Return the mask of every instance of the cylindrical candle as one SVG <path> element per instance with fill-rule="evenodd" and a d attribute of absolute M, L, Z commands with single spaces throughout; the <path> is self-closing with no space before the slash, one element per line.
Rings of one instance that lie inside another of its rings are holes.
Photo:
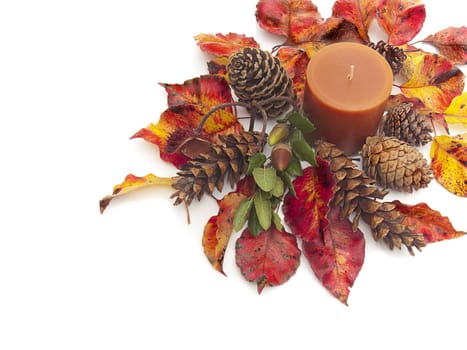
<path fill-rule="evenodd" d="M 374 50 L 363 44 L 344 42 L 329 45 L 323 48 L 311 57 L 307 67 L 303 107 L 305 113 L 315 125 L 316 129 L 311 136 L 313 139 L 322 138 L 335 144 L 349 155 L 359 152 L 367 136 L 373 135 L 376 131 L 383 115 L 385 106 L 392 89 L 393 77 L 391 68 L 384 57 Z"/>

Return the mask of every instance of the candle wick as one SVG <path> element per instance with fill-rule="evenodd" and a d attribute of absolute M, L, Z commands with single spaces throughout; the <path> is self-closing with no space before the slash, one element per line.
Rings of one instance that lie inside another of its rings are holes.
<path fill-rule="evenodd" d="M 353 80 L 355 67 L 354 65 L 350 65 L 350 69 L 349 73 L 347 77 L 348 77 L 348 80 Z"/>

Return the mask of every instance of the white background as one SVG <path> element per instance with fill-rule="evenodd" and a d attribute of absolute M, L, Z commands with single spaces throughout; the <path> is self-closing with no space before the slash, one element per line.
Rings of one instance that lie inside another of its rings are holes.
<path fill-rule="evenodd" d="M 184 207 L 172 207 L 171 190 L 154 188 L 116 200 L 102 216 L 97 202 L 128 174 L 173 176 L 176 169 L 159 161 L 158 150 L 146 141 L 128 139 L 138 130 L 157 120 L 166 107 L 166 93 L 157 82 L 176 83 L 205 74 L 208 56 L 200 51 L 192 37 L 197 34 L 234 32 L 254 36 L 267 51 L 282 40 L 258 28 L 254 15 L 256 0 L 171 1 L 51 1 L 0 1 L 0 204 L 0 349 L 219 349 L 286 348 L 292 349 L 333 348 L 424 348 L 465 349 L 467 237 L 431 245 L 412 258 L 405 250 L 391 252 L 381 243 L 375 243 L 366 230 L 366 260 L 350 295 L 348 308 L 335 299 L 318 282 L 304 258 L 292 280 L 280 287 L 267 288 L 258 297 L 255 285 L 244 280 L 235 265 L 232 243 L 225 258 L 226 278 L 212 269 L 202 251 L 201 236 L 205 222 L 218 211 L 211 198 L 191 207 L 192 225 L 187 225 Z M 411 204 L 425 202 L 448 217 L 457 229 L 466 230 L 466 199 L 453 196 L 433 181 L 428 188 L 411 195 L 387 196 Z M 447 27 L 467 24 L 459 1 L 426 0 L 427 21 L 417 40 Z M 324 17 L 330 16 L 332 1 L 315 1 Z M 385 37 L 376 30 L 373 38 Z"/>

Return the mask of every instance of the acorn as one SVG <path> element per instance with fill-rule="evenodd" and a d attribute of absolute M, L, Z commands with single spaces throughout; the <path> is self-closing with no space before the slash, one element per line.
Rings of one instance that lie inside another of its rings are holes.
<path fill-rule="evenodd" d="M 290 148 L 287 144 L 281 143 L 277 143 L 273 148 L 271 152 L 271 161 L 274 167 L 277 171 L 285 171 L 289 165 L 292 158 L 292 152 Z"/>
<path fill-rule="evenodd" d="M 285 123 L 277 123 L 271 130 L 268 137 L 268 143 L 271 147 L 272 146 L 283 140 L 288 137 L 289 133 L 289 126 Z"/>

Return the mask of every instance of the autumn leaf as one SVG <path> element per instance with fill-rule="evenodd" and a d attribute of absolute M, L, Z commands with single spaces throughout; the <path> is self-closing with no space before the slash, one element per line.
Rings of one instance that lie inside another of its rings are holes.
<path fill-rule="evenodd" d="M 353 232 L 352 224 L 348 218 L 341 219 L 339 215 L 341 209 L 337 208 L 331 208 L 327 216 L 330 225 L 322 228 L 322 237 L 314 237 L 312 240 L 304 241 L 302 246 L 303 252 L 315 274 L 322 283 L 324 287 L 330 291 L 338 300 L 347 305 L 348 296 L 350 292 L 349 288 L 353 286 L 354 282 L 358 275 L 364 262 L 365 250 L 364 234 L 358 229 Z"/>
<path fill-rule="evenodd" d="M 236 264 L 240 269 L 242 274 L 247 280 L 256 282 L 258 293 L 261 293 L 265 285 L 274 286 L 280 285 L 288 281 L 291 276 L 295 274 L 300 262 L 299 258 L 301 253 L 298 247 L 296 237 L 284 231 L 278 231 L 273 224 L 270 229 L 262 232 L 256 237 L 250 234 L 248 230 L 243 231 L 242 235 L 238 239 L 236 243 Z"/>
<path fill-rule="evenodd" d="M 136 176 L 130 173 L 121 184 L 114 186 L 112 194 L 104 197 L 99 201 L 99 205 L 101 214 L 102 214 L 110 203 L 114 198 L 119 197 L 125 194 L 144 188 L 157 185 L 166 186 L 171 186 L 173 183 L 173 177 L 158 177 L 152 174 L 141 177 Z"/>
<path fill-rule="evenodd" d="M 160 158 L 179 167 L 189 159 L 180 153 L 172 153 L 177 147 L 189 137 L 192 137 L 202 118 L 210 109 L 220 104 L 233 101 L 230 88 L 226 80 L 220 76 L 207 75 L 197 78 L 188 80 L 181 84 L 162 84 L 168 93 L 168 100 L 169 108 L 162 113 L 157 124 L 151 124 L 135 133 L 131 138 L 141 138 L 158 146 L 160 150 Z M 238 133 L 243 128 L 230 108 L 226 108 L 211 115 L 202 128 L 202 137 L 209 141 L 216 142 L 218 134 Z"/>
<path fill-rule="evenodd" d="M 455 97 L 451 102 L 450 106 L 444 111 L 445 121 L 452 124 L 457 123 L 465 124 L 463 125 L 467 126 L 467 92 Z"/>
<path fill-rule="evenodd" d="M 467 197 L 467 133 L 452 137 L 444 135 L 436 136 L 433 140 L 430 152 L 430 156 L 432 160 L 431 165 L 435 179 L 445 188 L 450 192 L 462 197 Z"/>
<path fill-rule="evenodd" d="M 225 35 L 220 33 L 214 34 L 216 35 L 200 33 L 194 37 L 197 43 L 201 50 L 208 53 L 218 57 L 230 56 L 237 51 L 246 47 L 253 47 L 258 48 L 260 47 L 254 38 L 239 34 L 233 33 L 229 33 Z"/>
<path fill-rule="evenodd" d="M 420 42 L 428 43 L 436 47 L 439 51 L 441 55 L 445 56 L 449 59 L 455 64 L 467 64 L 467 27 L 461 26 L 463 27 L 451 27 L 447 28 L 425 38 Z"/>
<path fill-rule="evenodd" d="M 464 74 L 445 57 L 435 54 L 419 51 L 414 52 L 406 52 L 407 59 L 404 64 L 403 73 L 408 80 L 400 86 L 401 91 L 407 98 L 419 98 L 427 108 L 435 112 L 443 113 L 450 104 L 453 98 L 461 94 L 464 88 Z"/>
<path fill-rule="evenodd" d="M 287 38 L 286 42 L 292 44 L 296 44 L 310 40 L 314 38 L 320 30 L 323 22 L 323 19 L 319 13 L 317 7 L 309 0 L 261 0 L 257 3 L 256 18 L 260 27 L 273 34 L 283 36 Z"/>
<path fill-rule="evenodd" d="M 414 205 L 408 205 L 396 200 L 392 202 L 396 207 L 396 210 L 403 214 L 405 218 L 402 224 L 414 227 L 413 232 L 419 234 L 423 234 L 426 243 L 430 243 L 450 239 L 457 238 L 465 235 L 465 232 L 455 230 L 448 217 L 443 216 L 437 211 L 432 209 L 425 203 L 421 203 Z"/>
<path fill-rule="evenodd" d="M 419 33 L 423 26 L 426 16 L 425 6 L 420 4 L 420 0 L 381 0 L 377 8 L 376 15 L 377 20 L 382 29 L 388 34 L 388 43 L 392 45 L 400 45 L 408 43 L 412 39 Z"/>
<path fill-rule="evenodd" d="M 309 59 L 307 52 L 303 49 L 290 47 L 281 47 L 277 52 L 276 56 L 281 62 L 288 74 L 293 83 L 293 88 L 295 93 L 297 97 L 297 102 L 300 106 L 303 101 L 305 82 L 306 70 Z"/>
<path fill-rule="evenodd" d="M 218 271 L 224 274 L 223 267 L 223 263 L 224 255 L 234 227 L 233 218 L 243 200 L 248 197 L 240 193 L 236 192 L 231 192 L 225 196 L 219 202 L 219 210 L 217 215 L 210 218 L 204 229 L 202 240 L 203 249 L 206 256 L 213 267 Z"/>
<path fill-rule="evenodd" d="M 373 0 L 337 0 L 334 4 L 332 10 L 332 16 L 345 19 L 348 22 L 353 24 L 357 28 L 359 35 L 365 42 L 369 42 L 370 40 L 368 33 L 369 28 L 372 21 L 375 17 L 376 12 L 377 2 Z"/>
<path fill-rule="evenodd" d="M 305 168 L 302 176 L 297 177 L 293 182 L 296 194 L 296 197 L 288 193 L 284 199 L 283 205 L 284 219 L 291 229 L 292 233 L 304 240 L 311 240 L 320 237 L 320 232 L 327 224 L 326 215 L 329 209 L 329 202 L 333 195 L 334 178 L 330 170 L 330 167 L 327 161 L 317 158 L 318 166 Z"/>

